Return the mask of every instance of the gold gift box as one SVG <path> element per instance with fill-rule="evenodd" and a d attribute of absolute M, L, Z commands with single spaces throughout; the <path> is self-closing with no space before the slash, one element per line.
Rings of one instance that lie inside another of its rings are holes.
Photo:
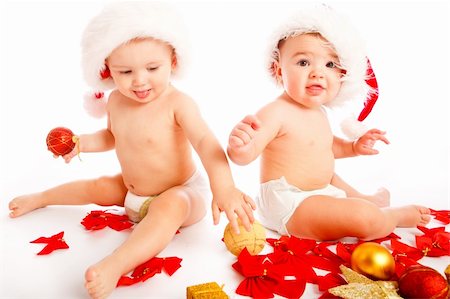
<path fill-rule="evenodd" d="M 187 287 L 187 299 L 226 299 L 230 298 L 228 296 L 216 282 L 209 282 L 211 283 L 206 283 Z"/>

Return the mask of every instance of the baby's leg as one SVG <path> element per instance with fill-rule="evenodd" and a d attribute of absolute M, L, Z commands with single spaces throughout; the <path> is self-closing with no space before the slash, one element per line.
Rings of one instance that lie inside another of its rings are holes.
<path fill-rule="evenodd" d="M 14 198 L 9 204 L 10 213 L 10 217 L 17 217 L 39 208 L 49 205 L 81 205 L 95 203 L 103 206 L 116 205 L 122 205 L 127 191 L 124 185 L 121 174 L 111 177 L 102 177 L 95 179 L 87 180 L 83 180 L 66 183 L 42 192 L 25 195 Z"/>
<path fill-rule="evenodd" d="M 360 198 L 365 199 L 375 204 L 380 207 L 386 207 L 390 206 L 390 195 L 389 191 L 385 188 L 379 188 L 375 194 L 371 195 L 363 194 L 355 189 L 347 183 L 339 176 L 335 173 L 330 184 L 346 192 L 347 196 L 353 198 Z"/>
<path fill-rule="evenodd" d="M 397 227 L 413 227 L 426 225 L 430 220 L 430 213 L 429 209 L 424 207 L 411 205 L 398 208 L 389 208 L 381 209 L 374 204 L 365 200 L 356 198 L 335 198 L 328 196 L 311 196 L 303 201 L 297 208 L 288 222 L 286 226 L 290 234 L 302 238 L 310 238 L 318 240 L 334 240 L 346 237 L 355 237 L 366 240 L 370 240 L 385 237 Z"/>
<path fill-rule="evenodd" d="M 85 275 L 86 281 L 85 286 L 92 298 L 105 298 L 114 290 L 120 277 L 144 262 L 155 256 L 166 247 L 173 237 L 180 226 L 192 224 L 201 220 L 204 216 L 206 212 L 206 207 L 205 202 L 198 193 L 188 187 L 180 186 L 168 190 L 152 200 L 149 206 L 147 214 L 140 223 L 136 225 L 128 239 L 110 255 L 106 257 L 96 264 L 88 268 Z"/>

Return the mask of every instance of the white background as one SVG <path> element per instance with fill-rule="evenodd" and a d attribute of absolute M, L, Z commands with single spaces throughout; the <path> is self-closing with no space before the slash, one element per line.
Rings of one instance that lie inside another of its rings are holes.
<path fill-rule="evenodd" d="M 0 298 L 81 298 L 86 295 L 82 288 L 84 269 L 119 245 L 125 235 L 109 231 L 98 232 L 95 238 L 82 231 L 78 223 L 92 207 L 55 207 L 40 210 L 13 221 L 7 217 L 7 204 L 13 197 L 26 193 L 39 191 L 67 181 L 114 174 L 120 171 L 113 151 L 101 154 L 82 154 L 82 163 L 75 158 L 68 166 L 61 160 L 54 160 L 46 148 L 45 139 L 49 129 L 64 125 L 79 134 L 96 131 L 104 126 L 106 121 L 90 118 L 83 109 L 83 94 L 89 89 L 83 81 L 80 64 L 80 39 L 87 21 L 99 12 L 105 2 L 11 2 L 0 3 L 1 56 L 0 108 L 0 204 L 2 265 Z M 416 203 L 436 209 L 449 209 L 449 69 L 449 5 L 443 2 L 330 2 L 332 6 L 349 17 L 366 41 L 369 56 L 380 86 L 379 101 L 366 121 L 367 125 L 386 130 L 391 145 L 378 145 L 381 155 L 341 160 L 337 163 L 337 172 L 347 181 L 364 192 L 372 192 L 382 185 L 391 191 L 393 206 Z M 185 78 L 173 83 L 196 99 L 206 120 L 224 147 L 231 129 L 244 115 L 254 112 L 281 92 L 270 81 L 264 69 L 267 39 L 275 27 L 301 5 L 297 2 L 255 2 L 183 1 L 174 3 L 184 15 L 192 43 L 192 60 Z M 117 290 L 112 297 L 183 297 L 187 285 L 215 280 L 226 285 L 227 292 L 231 295 L 239 279 L 230 267 L 234 258 L 224 250 L 219 238 L 226 221 L 223 216 L 220 227 L 213 227 L 209 214 L 199 225 L 184 230 L 161 256 L 174 255 L 184 257 L 183 272 L 171 278 L 163 277 L 137 287 Z M 40 249 L 28 242 L 40 236 L 54 234 L 65 229 L 67 240 L 71 239 L 71 249 L 45 257 L 33 255 Z M 258 187 L 258 166 L 256 162 L 244 167 L 232 165 L 236 185 L 253 196 Z M 436 269 L 443 269 L 449 259 L 434 263 Z M 309 287 L 306 297 L 316 297 L 318 293 Z"/>

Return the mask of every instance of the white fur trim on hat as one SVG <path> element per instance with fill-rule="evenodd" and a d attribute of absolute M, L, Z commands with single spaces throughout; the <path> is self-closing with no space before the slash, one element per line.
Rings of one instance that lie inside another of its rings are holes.
<path fill-rule="evenodd" d="M 101 13 L 92 19 L 86 28 L 83 35 L 81 44 L 82 50 L 82 67 L 84 76 L 89 86 L 96 90 L 109 90 L 114 88 L 114 84 L 111 77 L 102 79 L 100 74 L 105 68 L 105 60 L 115 48 L 135 38 L 146 37 L 150 37 L 164 41 L 171 45 L 175 50 L 177 61 L 177 67 L 174 72 L 174 75 L 180 75 L 185 67 L 188 59 L 188 47 L 187 34 L 183 25 L 180 17 L 174 9 L 166 4 L 158 2 L 115 2 L 106 6 Z"/>
<path fill-rule="evenodd" d="M 103 92 L 99 91 L 100 92 L 89 92 L 84 95 L 84 108 L 88 114 L 96 118 L 101 118 L 106 115 L 106 109 L 107 101 L 105 96 Z"/>
<path fill-rule="evenodd" d="M 269 43 L 269 49 L 268 70 L 272 72 L 273 64 L 278 58 L 279 51 L 278 46 L 280 41 L 290 37 L 296 36 L 307 33 L 320 33 L 327 41 L 331 43 L 336 51 L 342 67 L 346 72 L 343 78 L 343 82 L 337 97 L 331 102 L 326 105 L 329 107 L 337 107 L 347 101 L 356 100 L 363 101 L 371 88 L 365 83 L 367 66 L 367 61 L 364 43 L 357 32 L 344 16 L 340 15 L 330 7 L 323 5 L 317 5 L 319 6 L 309 7 L 295 14 L 285 23 L 280 26 L 274 33 Z"/>
<path fill-rule="evenodd" d="M 368 129 L 364 123 L 360 121 L 359 122 L 357 118 L 353 113 L 352 115 L 344 119 L 340 124 L 341 131 L 351 140 L 355 140 L 362 136 L 363 135 L 368 131 Z"/>

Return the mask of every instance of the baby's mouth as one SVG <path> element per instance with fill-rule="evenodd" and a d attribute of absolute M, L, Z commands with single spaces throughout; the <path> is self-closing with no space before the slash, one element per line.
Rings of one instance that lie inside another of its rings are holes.
<path fill-rule="evenodd" d="M 149 90 L 138 91 L 134 91 L 134 92 L 138 98 L 143 99 L 147 97 L 150 93 L 151 89 L 147 89 Z"/>
<path fill-rule="evenodd" d="M 306 87 L 308 88 L 306 89 L 311 90 L 323 90 L 324 88 L 319 84 L 313 84 Z"/>
<path fill-rule="evenodd" d="M 313 84 L 306 87 L 306 89 L 307 93 L 314 96 L 319 95 L 323 92 L 325 88 L 319 84 Z"/>

